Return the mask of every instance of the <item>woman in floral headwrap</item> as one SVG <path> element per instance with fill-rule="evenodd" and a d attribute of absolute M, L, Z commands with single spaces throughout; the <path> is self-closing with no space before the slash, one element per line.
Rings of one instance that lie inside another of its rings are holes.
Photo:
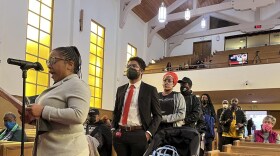
<path fill-rule="evenodd" d="M 276 123 L 276 118 L 270 115 L 267 115 L 263 120 L 263 124 L 261 126 L 261 130 L 255 130 L 254 135 L 252 140 L 255 142 L 270 143 L 274 143 L 279 144 L 280 142 L 279 134 L 271 129 L 273 128 L 273 127 Z"/>

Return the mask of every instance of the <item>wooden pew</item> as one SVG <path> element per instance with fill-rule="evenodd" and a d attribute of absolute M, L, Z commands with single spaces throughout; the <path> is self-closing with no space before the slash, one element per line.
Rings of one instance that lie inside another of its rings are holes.
<path fill-rule="evenodd" d="M 21 142 L 10 142 L 8 143 L 9 142 L 0 144 L 0 156 L 20 156 L 21 150 Z M 24 156 L 32 156 L 33 144 L 35 143 L 31 142 L 25 142 L 24 149 Z"/>
<path fill-rule="evenodd" d="M 206 152 L 206 154 L 204 155 L 209 156 L 262 156 L 260 155 L 251 154 L 241 153 L 233 153 L 221 152 L 218 150 L 215 150 L 211 151 Z"/>
<path fill-rule="evenodd" d="M 280 149 L 272 148 L 265 148 L 255 147 L 237 146 L 233 146 L 230 144 L 226 145 L 223 145 L 223 151 L 229 153 L 238 153 L 259 155 L 266 156 L 278 156 L 280 152 Z"/>
<path fill-rule="evenodd" d="M 280 144 L 274 144 L 266 143 L 252 142 L 248 142 L 237 140 L 235 141 L 234 142 L 234 146 L 240 146 L 249 147 L 253 147 L 268 148 L 275 148 L 280 149 Z"/>

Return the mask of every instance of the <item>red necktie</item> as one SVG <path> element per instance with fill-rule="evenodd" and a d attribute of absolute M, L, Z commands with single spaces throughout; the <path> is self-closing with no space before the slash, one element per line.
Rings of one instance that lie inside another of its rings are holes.
<path fill-rule="evenodd" d="M 131 103 L 132 98 L 134 90 L 134 85 L 131 85 L 129 89 L 129 91 L 126 99 L 123 113 L 122 120 L 122 125 L 126 125 L 127 123 L 128 114 Z"/>

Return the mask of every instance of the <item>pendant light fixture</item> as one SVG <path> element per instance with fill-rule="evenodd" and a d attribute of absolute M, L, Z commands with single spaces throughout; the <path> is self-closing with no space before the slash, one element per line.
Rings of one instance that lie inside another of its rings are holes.
<path fill-rule="evenodd" d="M 201 21 L 201 27 L 203 30 L 206 26 L 206 21 L 204 17 L 203 17 Z"/>
<path fill-rule="evenodd" d="M 191 15 L 190 10 L 187 8 L 185 12 L 185 19 L 188 20 L 190 19 Z"/>
<path fill-rule="evenodd" d="M 164 23 L 166 20 L 166 8 L 164 4 L 164 3 L 163 1 L 159 9 L 158 15 L 158 19 L 160 23 Z"/>

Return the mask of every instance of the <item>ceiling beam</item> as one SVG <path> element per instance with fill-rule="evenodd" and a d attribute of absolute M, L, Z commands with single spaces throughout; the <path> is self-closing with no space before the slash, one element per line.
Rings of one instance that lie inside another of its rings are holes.
<path fill-rule="evenodd" d="M 257 8 L 255 12 L 255 21 L 260 21 L 260 16 L 261 12 L 260 14 L 260 8 Z"/>
<path fill-rule="evenodd" d="M 249 10 L 256 10 L 256 8 L 261 7 L 262 7 L 275 3 L 275 0 L 245 0 L 247 1 L 241 0 L 233 0 L 229 1 L 225 1 L 222 3 L 194 9 L 190 10 L 191 14 L 192 17 L 199 16 L 211 13 L 225 10 L 234 9 L 238 11 Z M 149 47 L 154 36 L 158 31 L 165 27 L 165 26 L 168 22 L 185 19 L 184 18 L 184 11 L 176 13 L 167 15 L 167 18 L 165 23 L 163 24 L 156 21 L 154 17 L 152 21 L 149 21 L 148 26 L 149 31 L 148 32 L 147 46 Z"/>
<path fill-rule="evenodd" d="M 119 27 L 122 28 L 123 28 L 124 24 L 125 25 L 128 13 L 136 6 L 140 4 L 142 0 L 120 0 L 120 12 Z"/>
<path fill-rule="evenodd" d="M 197 1 L 199 0 L 193 0 L 193 8 L 191 9 L 197 9 Z"/>
<path fill-rule="evenodd" d="M 158 22 L 158 16 L 156 16 L 148 22 L 148 32 L 147 36 L 148 34 L 147 43 L 148 47 L 150 46 L 153 36 L 160 30 L 166 26 L 164 25 L 168 24 Z M 180 6 L 188 0 L 176 0 L 176 1 L 171 4 L 171 5 L 167 7 L 167 15 Z"/>
<path fill-rule="evenodd" d="M 249 22 L 250 21 L 246 21 L 235 17 L 224 14 L 219 12 L 220 13 L 211 13 L 210 16 L 220 19 L 235 23 L 237 23 L 237 24 Z"/>
<path fill-rule="evenodd" d="M 167 57 L 170 56 L 171 53 L 174 48 L 183 43 L 184 40 L 194 38 L 203 37 L 213 35 L 238 31 L 240 31 L 244 33 L 248 33 L 248 32 L 252 33 L 252 32 L 269 30 L 273 29 L 275 26 L 280 25 L 280 19 L 268 19 L 270 20 L 258 21 L 252 22 L 242 23 L 238 25 L 221 28 L 206 30 L 206 31 L 191 33 L 189 33 L 173 36 L 167 39 L 167 44 L 168 42 L 166 54 L 168 54 Z M 262 28 L 260 29 L 255 29 L 254 26 L 256 25 L 262 25 Z"/>

